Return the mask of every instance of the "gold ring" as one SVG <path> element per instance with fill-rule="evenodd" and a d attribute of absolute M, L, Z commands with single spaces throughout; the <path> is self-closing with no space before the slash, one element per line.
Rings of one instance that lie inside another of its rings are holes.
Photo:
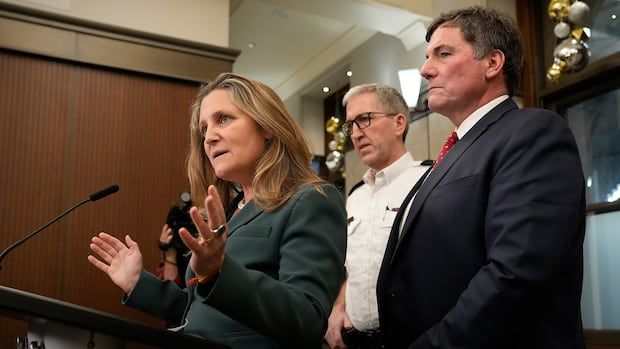
<path fill-rule="evenodd" d="M 209 230 L 214 234 L 219 236 L 219 235 L 223 234 L 226 229 L 226 228 L 225 224 L 223 224 L 214 229 Z M 212 236 L 212 238 L 210 240 L 214 238 Z"/>

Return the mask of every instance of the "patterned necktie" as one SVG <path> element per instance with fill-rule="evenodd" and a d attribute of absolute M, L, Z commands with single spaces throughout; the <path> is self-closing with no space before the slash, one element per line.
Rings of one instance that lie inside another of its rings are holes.
<path fill-rule="evenodd" d="M 433 169 L 438 165 L 443 158 L 450 150 L 454 144 L 458 141 L 458 136 L 457 134 L 454 130 L 446 140 L 438 157 L 433 166 Z"/>

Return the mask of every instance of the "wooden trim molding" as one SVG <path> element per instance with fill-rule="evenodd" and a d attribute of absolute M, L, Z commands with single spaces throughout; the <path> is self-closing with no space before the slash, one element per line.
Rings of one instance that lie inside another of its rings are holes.
<path fill-rule="evenodd" d="M 80 62 L 193 81 L 207 81 L 221 72 L 232 70 L 232 64 L 241 52 L 237 50 L 118 27 L 46 12 L 22 6 L 0 2 L 0 47 L 13 50 Z"/>
<path fill-rule="evenodd" d="M 587 205 L 586 208 L 586 214 L 601 214 L 611 212 L 620 211 L 620 202 L 615 201 L 615 202 L 608 203 L 610 202 L 604 202 L 593 204 Z"/>
<path fill-rule="evenodd" d="M 539 92 L 545 85 L 545 76 L 546 72 L 545 61 L 545 54 L 546 50 L 542 23 L 545 19 L 546 6 L 541 6 L 538 0 L 528 0 L 524 1 L 516 1 L 516 17 L 521 33 L 523 46 L 524 62 L 520 92 L 523 98 L 523 107 L 542 107 Z"/>
<path fill-rule="evenodd" d="M 588 345 L 597 345 L 616 346 L 620 346 L 620 330 L 584 330 L 584 334 Z"/>
<path fill-rule="evenodd" d="M 584 86 L 588 86 L 588 88 L 597 88 L 611 78 L 620 75 L 620 65 L 617 64 L 620 60 L 620 52 L 618 52 L 589 64 L 581 71 L 577 73 L 568 74 L 562 78 L 559 82 L 543 89 L 539 93 L 541 98 L 547 100 L 556 99 L 570 93 L 578 92 L 584 90 Z"/>

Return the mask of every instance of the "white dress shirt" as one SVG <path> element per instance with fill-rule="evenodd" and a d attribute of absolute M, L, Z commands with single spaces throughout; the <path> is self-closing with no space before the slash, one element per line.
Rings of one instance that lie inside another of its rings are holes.
<path fill-rule="evenodd" d="M 420 161 L 414 161 L 410 153 L 406 153 L 398 160 L 386 168 L 377 172 L 371 169 L 366 172 L 363 178 L 364 184 L 356 189 L 347 199 L 348 233 L 346 261 L 347 277 L 345 308 L 347 313 L 356 329 L 362 331 L 380 328 L 376 295 L 376 285 L 379 272 L 392 225 L 401 203 L 412 187 L 423 174 L 428 167 L 422 166 Z"/>
<path fill-rule="evenodd" d="M 455 130 L 457 134 L 459 140 L 463 138 L 467 132 L 477 124 L 485 115 L 502 102 L 510 96 L 507 95 L 502 95 L 490 101 L 486 104 L 476 110 L 465 119 Z M 411 200 L 410 200 L 405 208 L 405 212 L 399 226 L 399 235 L 401 234 L 408 214 L 411 208 L 413 202 L 417 194 L 416 192 Z"/>

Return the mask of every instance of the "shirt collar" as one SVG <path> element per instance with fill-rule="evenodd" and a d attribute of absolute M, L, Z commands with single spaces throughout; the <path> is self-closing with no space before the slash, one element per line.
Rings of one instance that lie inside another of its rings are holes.
<path fill-rule="evenodd" d="M 490 101 L 476 110 L 465 119 L 459 126 L 456 130 L 459 140 L 463 138 L 468 131 L 475 126 L 477 122 L 481 120 L 486 114 L 502 102 L 508 98 L 508 95 L 502 95 Z"/>
<path fill-rule="evenodd" d="M 389 183 L 409 168 L 415 165 L 415 161 L 408 151 L 397 160 L 385 168 L 379 171 L 375 171 L 374 169 L 368 169 L 364 175 L 363 180 L 367 185 L 374 186 L 377 178 L 383 178 L 384 182 Z"/>

